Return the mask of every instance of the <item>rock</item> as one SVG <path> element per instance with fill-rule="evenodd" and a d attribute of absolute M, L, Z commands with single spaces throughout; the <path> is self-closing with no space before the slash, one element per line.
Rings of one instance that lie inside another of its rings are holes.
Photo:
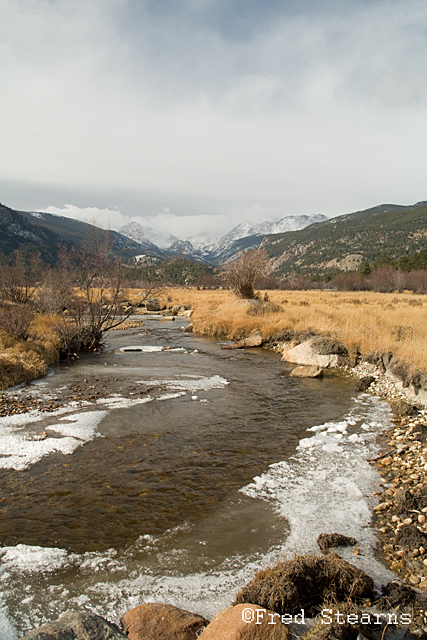
<path fill-rule="evenodd" d="M 320 355 L 332 355 L 347 356 L 348 352 L 347 348 L 341 343 L 337 341 L 322 337 L 318 337 L 313 339 L 312 348 L 314 352 Z"/>
<path fill-rule="evenodd" d="M 209 624 L 208 620 L 201 616 L 176 607 L 168 604 L 152 603 L 146 603 L 136 607 L 125 614 L 121 620 L 121 623 L 127 635 L 130 640 L 196 640 L 201 630 Z"/>
<path fill-rule="evenodd" d="M 236 344 L 238 348 L 243 347 L 257 347 L 262 345 L 264 341 L 265 341 L 261 332 L 257 331 L 246 338 L 237 342 Z"/>
<path fill-rule="evenodd" d="M 189 324 L 188 326 L 184 328 L 184 331 L 190 333 L 194 332 L 193 331 L 193 324 Z"/>
<path fill-rule="evenodd" d="M 155 312 L 160 310 L 160 307 L 157 301 L 149 299 L 147 299 L 145 304 L 147 312 L 148 311 L 150 311 Z"/>
<path fill-rule="evenodd" d="M 191 318 L 192 315 L 194 311 L 193 309 L 188 309 L 190 310 L 185 310 L 180 313 L 179 315 L 185 317 Z"/>
<path fill-rule="evenodd" d="M 361 378 L 355 383 L 355 390 L 359 392 L 365 392 L 369 387 L 372 383 L 376 381 L 376 378 L 372 376 L 365 376 Z"/>
<path fill-rule="evenodd" d="M 354 546 L 358 541 L 354 538 L 348 537 L 342 534 L 334 533 L 330 534 L 322 533 L 317 537 L 317 542 L 321 550 L 325 553 L 330 547 L 347 546 Z"/>
<path fill-rule="evenodd" d="M 176 305 L 171 308 L 171 311 L 173 315 L 177 315 L 181 309 L 181 305 Z"/>
<path fill-rule="evenodd" d="M 319 354 L 314 350 L 313 346 L 315 343 L 316 338 L 312 338 L 294 347 L 283 351 L 282 360 L 284 361 L 301 365 L 313 365 L 324 368 L 337 366 L 339 359 L 339 354 Z"/>
<path fill-rule="evenodd" d="M 301 366 L 297 367 L 290 372 L 289 377 L 295 377 L 312 378 L 323 377 L 323 369 L 319 367 L 314 365 L 310 366 Z"/>
<path fill-rule="evenodd" d="M 286 625 L 282 624 L 280 618 L 276 613 L 253 604 L 243 603 L 235 606 L 231 606 L 217 613 L 211 622 L 202 633 L 199 637 L 200 640 L 291 640 L 291 633 Z"/>
<path fill-rule="evenodd" d="M 126 640 L 127 636 L 115 625 L 99 616 L 88 612 L 68 611 L 56 621 L 45 625 L 26 634 L 22 640 Z"/>

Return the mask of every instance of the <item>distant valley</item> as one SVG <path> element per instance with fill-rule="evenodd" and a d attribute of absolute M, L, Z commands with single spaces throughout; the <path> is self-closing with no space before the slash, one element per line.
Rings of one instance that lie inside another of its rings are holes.
<path fill-rule="evenodd" d="M 294 274 L 308 278 L 348 271 L 356 271 L 362 262 L 372 263 L 385 251 L 393 261 L 427 248 L 427 202 L 422 201 L 410 206 L 394 205 L 382 205 L 329 219 L 322 215 L 288 216 L 276 221 L 243 222 L 218 239 L 207 232 L 182 239 L 133 222 L 111 233 L 113 251 L 122 253 L 128 260 L 138 257 L 145 265 L 180 258 L 209 267 L 217 267 L 236 257 L 240 252 L 261 247 L 267 252 L 269 259 L 269 272 L 280 278 Z M 106 233 L 93 225 L 70 218 L 41 212 L 21 212 L 0 204 L 0 252 L 9 256 L 14 250 L 26 251 L 36 249 L 44 261 L 55 262 L 59 247 L 64 246 L 69 248 L 98 233 Z"/>

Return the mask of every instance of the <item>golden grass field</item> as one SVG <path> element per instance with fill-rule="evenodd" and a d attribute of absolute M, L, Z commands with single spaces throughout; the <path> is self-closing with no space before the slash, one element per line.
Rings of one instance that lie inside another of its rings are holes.
<path fill-rule="evenodd" d="M 290 291 L 274 290 L 260 292 L 261 298 L 267 293 L 270 302 L 262 307 L 263 315 L 250 315 L 247 305 L 236 305 L 237 298 L 232 292 L 225 290 L 198 290 L 194 288 L 169 288 L 153 292 L 153 297 L 168 299 L 167 305 L 183 304 L 194 310 L 192 320 L 194 331 L 200 334 L 233 340 L 242 338 L 259 329 L 267 339 L 290 329 L 299 332 L 309 332 L 332 337 L 343 342 L 352 355 L 359 349 L 364 357 L 376 351 L 391 351 L 397 359 L 407 364 L 413 369 L 427 370 L 427 297 L 410 293 L 339 292 L 319 290 L 305 291 Z M 0 330 L 0 389 L 40 377 L 58 356 L 56 340 L 51 328 L 57 318 L 38 315 L 33 322 L 30 339 L 21 343 Z M 126 291 L 127 299 L 136 299 L 140 289 Z"/>
<path fill-rule="evenodd" d="M 267 292 L 270 302 L 280 306 L 280 310 L 262 315 L 248 315 L 246 305 L 235 305 L 237 298 L 230 291 L 216 290 L 177 289 L 167 291 L 173 302 L 185 304 L 194 310 L 192 321 L 195 331 L 202 334 L 237 339 L 248 335 L 255 330 L 260 330 L 266 338 L 288 329 L 299 331 L 311 331 L 317 334 L 327 335 L 342 341 L 352 354 L 358 348 L 364 356 L 376 351 L 391 351 L 395 357 L 416 368 L 427 371 L 427 296 L 409 293 L 341 292 L 319 290 L 303 291 L 291 291 L 273 290 Z M 267 293 L 261 290 L 261 298 Z"/>

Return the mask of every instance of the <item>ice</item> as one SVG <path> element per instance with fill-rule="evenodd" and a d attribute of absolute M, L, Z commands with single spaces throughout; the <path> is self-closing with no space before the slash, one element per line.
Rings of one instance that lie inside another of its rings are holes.
<path fill-rule="evenodd" d="M 120 352 L 124 353 L 129 352 L 148 352 L 146 353 L 154 352 L 160 352 L 164 350 L 163 346 L 141 345 L 136 345 L 132 346 L 128 346 L 120 348 L 119 351 Z"/>
<path fill-rule="evenodd" d="M 47 455 L 59 452 L 65 455 L 73 454 L 75 449 L 96 436 L 96 428 L 108 412 L 102 411 L 94 411 L 75 414 L 73 421 L 68 424 L 62 423 L 45 427 L 49 431 L 65 437 L 49 437 L 41 439 L 20 429 L 4 426 L 0 435 L 0 468 L 23 470 L 36 463 Z M 46 419 L 46 414 L 42 417 Z"/>
<path fill-rule="evenodd" d="M 166 386 L 170 389 L 184 390 L 190 393 L 194 393 L 198 391 L 208 391 L 214 389 L 221 389 L 230 383 L 227 380 L 218 375 L 208 377 L 204 376 L 196 377 L 192 379 L 187 378 L 185 379 L 181 378 L 173 379 L 149 381 L 151 380 L 143 381 L 135 381 L 139 384 Z"/>
<path fill-rule="evenodd" d="M 83 412 L 67 418 L 70 422 L 67 424 L 57 424 L 48 427 L 49 431 L 54 431 L 64 436 L 70 436 L 87 442 L 95 437 L 97 427 L 100 422 L 108 413 L 107 411 L 94 411 L 90 412 Z"/>
<path fill-rule="evenodd" d="M 376 433 L 387 427 L 391 414 L 389 406 L 375 397 L 368 396 L 362 404 L 356 400 L 348 415 L 339 421 L 318 425 L 307 430 L 315 433 L 310 437 L 301 439 L 297 448 L 297 453 L 288 460 L 271 465 L 266 473 L 255 478 L 252 483 L 241 489 L 246 495 L 270 501 L 275 505 L 281 515 L 287 519 L 290 525 L 290 535 L 284 546 L 285 551 L 297 551 L 301 553 L 318 552 L 316 540 L 320 533 L 336 532 L 355 537 L 362 552 L 360 557 L 348 557 L 349 551 L 343 552 L 350 561 L 366 569 L 380 580 L 388 571 L 375 559 L 376 535 L 370 527 L 372 505 L 372 488 L 379 479 L 378 473 L 367 461 L 376 454 Z M 372 433 L 366 433 L 367 422 Z M 349 436 L 346 429 L 354 431 Z"/>
<path fill-rule="evenodd" d="M 68 554 L 66 550 L 62 549 L 18 544 L 19 545 L 0 548 L 0 575 L 7 570 L 18 570 L 28 572 L 38 572 L 54 571 L 62 567 L 68 563 Z"/>

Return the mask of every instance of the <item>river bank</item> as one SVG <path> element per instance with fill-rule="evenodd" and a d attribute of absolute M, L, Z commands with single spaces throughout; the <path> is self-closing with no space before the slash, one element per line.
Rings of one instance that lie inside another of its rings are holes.
<path fill-rule="evenodd" d="M 315 522 L 321 517 L 330 522 L 336 524 L 331 524 L 337 532 L 343 532 L 342 526 L 344 522 L 348 528 L 344 533 L 351 535 L 356 534 L 355 538 L 363 535 L 364 528 L 368 526 L 370 517 L 369 513 L 364 514 L 364 519 L 359 521 L 357 531 L 350 526 L 351 521 L 350 514 L 354 507 L 352 503 L 345 505 L 345 501 L 351 496 L 345 490 L 343 494 L 338 493 L 335 497 L 331 493 L 331 488 L 336 490 L 341 477 L 349 470 L 343 470 L 348 462 L 344 462 L 344 467 L 337 466 L 336 471 L 331 475 L 332 465 L 342 465 L 343 453 L 337 449 L 334 440 L 336 436 L 343 432 L 343 426 L 342 422 L 331 424 L 330 420 L 321 425 L 314 421 L 317 419 L 313 416 L 311 425 L 316 425 L 316 429 L 315 433 L 319 433 L 319 427 L 322 427 L 322 433 L 326 433 L 328 429 L 332 431 L 327 438 L 326 444 L 328 448 L 328 452 L 322 451 L 322 443 L 317 447 L 319 451 L 313 449 L 305 448 L 307 444 L 313 445 L 318 440 L 317 436 L 308 438 L 306 433 L 304 437 L 304 429 L 299 437 L 302 448 L 297 457 L 290 467 L 283 464 L 273 465 L 269 470 L 264 472 L 260 477 L 254 479 L 252 483 L 245 488 L 246 495 L 256 498 L 264 495 L 264 499 L 273 500 L 279 499 L 284 517 L 289 519 L 293 533 L 289 539 L 289 549 L 298 549 L 296 545 L 306 543 L 301 533 L 305 533 L 305 529 L 299 528 L 302 522 L 310 529 L 319 524 Z M 63 390 L 61 385 L 58 390 L 62 389 L 61 393 L 57 398 L 58 406 L 52 406 L 53 414 L 61 404 L 71 404 L 76 402 L 81 404 L 83 409 L 89 408 L 96 410 L 99 401 L 103 410 L 109 408 L 102 402 L 104 398 L 109 397 L 111 402 L 111 406 L 118 401 L 118 390 L 115 378 L 118 370 L 108 369 L 108 367 L 119 366 L 123 354 L 117 353 L 112 360 L 108 354 L 99 361 L 97 371 L 108 364 L 105 370 L 109 372 L 111 387 L 106 384 L 106 376 L 97 374 L 81 380 L 78 384 L 74 382 L 73 385 L 67 383 L 67 388 Z M 173 358 L 175 353 L 173 348 L 164 350 L 166 346 L 176 347 L 183 356 L 193 358 L 197 356 L 198 360 L 201 356 L 189 351 L 187 355 L 182 351 L 185 341 L 189 341 L 188 346 L 193 339 L 198 340 L 197 336 L 194 333 L 194 338 L 180 330 L 178 322 L 162 322 L 159 318 L 156 325 L 162 329 L 156 342 L 156 351 L 151 355 L 153 366 L 155 363 L 155 358 Z M 375 365 L 368 363 L 360 363 L 355 367 L 348 366 L 346 373 L 351 373 L 359 378 L 367 377 L 365 375 L 371 375 L 376 378 L 371 390 L 376 392 L 373 398 L 381 392 L 382 397 L 386 398 L 388 392 L 391 400 L 398 401 L 402 398 L 393 386 L 387 374 L 382 372 L 379 364 Z M 358 474 L 350 477 L 351 483 L 355 482 L 360 482 L 360 473 L 367 476 L 369 472 L 362 461 L 359 457 L 355 458 L 355 454 L 359 455 L 358 448 L 358 442 L 361 442 L 359 432 L 363 433 L 364 429 L 359 427 L 357 433 L 352 433 L 355 420 L 355 416 L 353 408 L 350 413 L 344 417 L 349 431 L 348 437 L 344 434 L 343 442 L 349 440 L 344 450 L 346 460 L 350 460 L 351 464 L 355 464 L 354 470 Z M 238 367 L 240 361 L 244 368 L 246 362 L 250 362 L 257 359 L 258 350 L 252 353 L 248 350 L 239 353 L 233 352 L 221 352 L 225 359 L 215 360 L 218 366 L 219 362 L 229 363 L 227 366 L 228 375 L 224 378 L 235 377 L 236 367 Z M 367 409 L 365 415 L 371 417 L 367 419 L 359 412 L 357 416 L 361 424 L 369 425 L 369 421 L 376 420 L 371 424 L 383 424 L 387 417 L 386 413 L 382 409 L 375 419 L 370 410 L 378 411 L 381 409 L 375 400 L 371 407 L 370 401 L 361 398 L 366 404 Z M 157 384 L 158 391 L 154 393 L 150 392 L 151 399 L 161 399 L 172 398 L 177 396 L 177 391 L 176 386 L 174 392 L 170 388 L 171 380 L 166 379 L 163 384 Z M 283 390 L 283 384 L 279 384 L 273 390 L 264 385 L 257 392 L 255 399 L 254 409 L 258 412 L 260 407 L 265 403 L 266 395 L 269 395 L 269 391 L 273 392 L 272 398 Z M 271 442 L 275 442 L 277 448 L 277 440 L 278 432 L 272 433 L 268 436 L 264 427 L 262 440 L 254 440 L 254 445 L 259 446 L 265 440 L 266 447 L 271 451 Z M 126 399 L 130 404 L 134 402 L 135 396 L 135 389 L 132 389 L 132 375 L 129 376 L 128 386 L 120 392 L 120 397 Z M 315 395 L 319 393 L 319 401 L 321 396 L 327 389 L 325 385 L 323 393 L 316 380 L 308 383 L 307 389 L 310 389 L 310 393 Z M 372 565 L 372 560 L 363 546 L 361 556 L 355 557 L 355 560 L 365 561 L 367 567 Z M 147 336 L 145 331 L 138 331 L 139 337 L 139 345 L 146 341 L 150 344 L 153 344 L 153 334 Z M 286 484 L 289 477 L 297 477 L 305 477 L 300 489 L 296 486 Z M 164 336 L 169 334 L 170 328 L 176 326 L 175 337 L 173 343 L 166 343 Z M 127 341 L 122 344 L 135 344 L 134 334 L 133 330 L 128 333 Z M 302 509 L 306 500 L 310 500 L 311 510 L 315 513 L 309 514 Z M 268 358 L 263 357 L 262 360 L 267 360 L 264 362 L 266 375 L 273 364 L 273 359 L 270 363 Z M 209 404 L 209 396 L 201 399 L 198 391 L 194 392 L 195 397 L 199 396 L 199 400 L 191 400 L 192 404 L 207 400 Z M 221 353 L 218 346 L 213 347 L 216 341 L 211 343 L 215 353 L 215 358 L 221 357 Z M 341 514 L 342 518 L 337 518 L 338 510 L 344 507 L 349 511 L 347 515 Z M 17 400 L 16 413 L 20 413 L 22 409 L 19 405 L 22 400 L 17 393 Z M 111 601 L 115 602 L 115 606 L 120 606 L 118 603 L 118 595 L 111 593 Z M 376 427 L 371 429 L 372 433 L 368 442 L 374 444 L 375 434 Z M 80 594 L 85 593 L 85 590 L 82 584 L 75 587 L 77 593 L 80 587 Z M 243 584 L 245 579 L 247 579 L 247 574 L 239 576 L 239 583 Z M 52 399 L 45 395 L 45 407 L 50 407 L 49 403 Z M 409 570 L 405 570 L 402 575 L 403 579 L 407 573 L 406 579 L 412 584 L 409 578 Z M 371 458 L 378 455 L 377 449 L 372 448 Z M 102 558 L 102 563 L 112 563 L 111 558 Z M 40 410 L 43 414 L 43 405 L 39 403 L 38 407 L 32 407 L 36 410 Z M 321 500 L 324 495 L 325 501 L 320 501 L 315 507 L 314 502 L 317 498 Z M 324 512 L 329 508 L 332 519 L 328 520 L 328 515 Z M 143 404 L 147 400 L 145 396 L 138 397 Z M 308 546 L 312 545 L 312 534 L 307 541 Z M 283 414 L 277 416 L 279 420 L 277 424 L 283 421 Z M 181 385 L 178 391 L 178 395 L 183 393 L 182 389 L 186 388 Z M 130 354 L 125 357 L 130 357 L 137 358 L 139 354 L 135 353 L 134 355 Z M 259 424 L 254 426 L 259 438 Z M 320 495 L 316 496 L 313 492 L 316 491 L 316 484 Z M 283 501 L 286 494 L 288 496 L 288 500 L 285 505 Z M 139 563 L 135 557 L 135 567 L 134 571 L 137 571 L 136 567 Z M 82 562 L 82 566 L 90 560 L 85 558 Z M 211 615 L 217 611 L 219 607 L 212 609 Z M 266 376 L 266 381 L 271 386 L 271 380 Z M 191 581 L 189 584 L 189 591 L 194 589 L 194 584 L 190 587 Z M 206 598 L 208 592 L 204 591 L 202 598 Z M 194 445 L 193 445 L 190 453 L 194 456 Z M 349 559 L 348 554 L 354 554 L 351 549 L 347 554 L 347 559 Z M 285 407 L 290 402 L 291 395 L 286 402 Z M 285 363 L 282 368 L 290 370 Z M 47 442 L 56 442 L 48 437 Z M 398 547 L 392 551 L 394 552 L 401 551 Z M 324 526 L 318 533 L 325 532 Z M 171 598 L 177 597 L 171 591 Z M 75 562 L 71 558 L 65 562 Z M 213 406 L 208 404 L 211 413 Z M 183 581 L 177 578 L 176 584 Z M 304 404 L 306 415 L 308 407 Z M 144 354 L 144 358 L 148 357 L 148 352 Z M 325 384 L 328 384 L 329 377 L 328 375 Z M 141 387 L 137 387 L 136 391 L 141 391 Z M 295 520 L 295 516 L 298 516 L 298 524 Z M 380 469 L 387 469 L 382 464 Z M 188 605 L 189 610 L 198 610 L 192 608 Z M 327 483 L 323 488 L 322 481 Z M 248 417 L 254 412 L 249 411 Z M 77 405 L 72 405 L 75 411 Z M 70 434 L 72 427 L 68 427 Z M 412 436 L 408 434 L 409 441 Z M 106 480 L 110 485 L 112 481 Z M 127 336 L 125 331 L 122 336 Z M 262 363 L 257 361 L 257 366 Z M 199 414 L 201 407 L 207 405 L 200 405 Z M 307 475 L 307 469 L 311 475 Z M 389 544 L 388 540 L 383 544 Z M 245 483 L 239 482 L 240 486 Z M 124 385 L 121 379 L 120 384 Z M 144 404 L 145 407 L 151 404 Z M 380 525 L 384 528 L 387 525 Z M 123 399 L 119 401 L 123 404 Z M 305 472 L 305 476 L 300 475 Z M 154 543 L 153 553 L 156 543 Z M 205 451 L 206 446 L 202 447 Z M 387 485 L 384 489 L 388 490 Z M 58 598 L 57 593 L 54 597 Z M 235 401 L 241 401 L 241 398 Z M 107 573 L 104 578 L 107 579 Z M 361 448 L 360 455 L 362 452 L 362 446 Z M 65 427 L 61 427 L 63 431 Z M 314 430 L 310 426 L 310 430 Z M 301 509 L 301 513 L 297 512 Z M 176 544 L 172 545 L 176 548 Z M 94 562 L 93 558 L 90 562 Z M 163 583 L 159 580 L 159 584 Z M 79 599 L 77 595 L 75 599 Z M 248 456 L 246 451 L 245 456 Z M 265 463 L 263 467 L 265 470 Z M 365 515 L 367 515 L 367 521 Z M 420 583 L 422 582 L 420 577 Z M 170 599 L 165 601 L 171 601 Z"/>

